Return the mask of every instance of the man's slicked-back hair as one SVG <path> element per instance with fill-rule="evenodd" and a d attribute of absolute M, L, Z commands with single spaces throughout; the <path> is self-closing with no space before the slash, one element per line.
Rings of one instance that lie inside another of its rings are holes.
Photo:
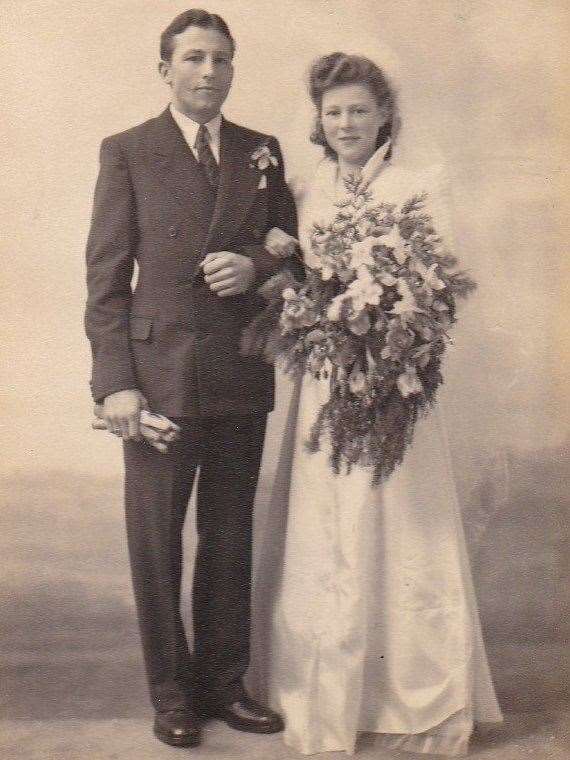
<path fill-rule="evenodd" d="M 190 9 L 178 15 L 161 34 L 160 43 L 160 56 L 162 61 L 170 61 L 174 48 L 174 40 L 175 36 L 191 26 L 196 26 L 217 31 L 227 37 L 231 44 L 232 52 L 233 56 L 236 46 L 235 42 L 226 23 L 222 17 L 217 14 L 206 11 L 202 9 Z"/>

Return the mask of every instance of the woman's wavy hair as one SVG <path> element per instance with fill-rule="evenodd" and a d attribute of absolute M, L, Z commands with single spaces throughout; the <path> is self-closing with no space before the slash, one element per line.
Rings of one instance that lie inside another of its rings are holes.
<path fill-rule="evenodd" d="M 339 51 L 316 59 L 309 69 L 309 94 L 317 112 L 314 128 L 310 136 L 311 142 L 324 147 L 325 153 L 329 158 L 337 159 L 336 153 L 327 142 L 321 120 L 322 100 L 325 92 L 334 87 L 351 84 L 365 85 L 375 98 L 380 107 L 388 107 L 390 114 L 388 121 L 379 131 L 376 145 L 377 149 L 391 137 L 392 142 L 390 152 L 392 150 L 399 126 L 399 118 L 395 93 L 382 70 L 371 60 L 363 56 L 349 55 Z"/>

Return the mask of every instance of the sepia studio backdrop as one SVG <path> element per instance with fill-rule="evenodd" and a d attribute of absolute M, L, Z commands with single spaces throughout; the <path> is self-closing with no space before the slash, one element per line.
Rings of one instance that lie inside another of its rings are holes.
<path fill-rule="evenodd" d="M 499 693 L 506 709 L 542 711 L 564 698 L 563 656 L 568 635 L 568 340 L 562 288 L 568 276 L 566 170 L 563 101 L 568 72 L 562 69 L 568 40 L 569 10 L 565 0 L 413 0 L 242 2 L 203 2 L 204 7 L 224 15 L 238 43 L 234 86 L 224 112 L 233 120 L 279 136 L 293 182 L 309 172 L 319 153 L 307 144 L 310 116 L 303 77 L 313 56 L 336 49 L 368 53 L 384 64 L 399 88 L 403 121 L 402 154 L 421 165 L 445 158 L 452 183 L 456 251 L 480 283 L 479 292 L 463 310 L 446 368 L 446 384 L 442 397 L 479 600 Z M 0 307 L 3 361 L 2 462 L 2 660 L 6 666 L 4 703 L 11 717 L 124 716 L 146 709 L 123 530 L 120 442 L 91 429 L 90 358 L 83 331 L 84 251 L 101 139 L 159 113 L 169 96 L 157 73 L 158 33 L 191 2 L 147 0 L 4 0 L 0 5 L 3 93 L 3 190 L 0 204 L 2 288 Z M 271 421 L 257 519 L 264 522 L 264 495 L 269 487 L 287 399 L 285 391 Z M 85 696 L 86 683 L 100 685 L 105 699 Z M 194 542 L 189 522 L 187 544 Z"/>

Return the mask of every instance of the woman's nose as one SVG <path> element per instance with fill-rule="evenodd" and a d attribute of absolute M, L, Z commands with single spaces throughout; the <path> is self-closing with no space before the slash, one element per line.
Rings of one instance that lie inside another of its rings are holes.
<path fill-rule="evenodd" d="M 350 127 L 352 122 L 351 115 L 349 112 L 345 112 L 340 114 L 339 122 L 339 126 L 342 128 L 348 128 Z"/>

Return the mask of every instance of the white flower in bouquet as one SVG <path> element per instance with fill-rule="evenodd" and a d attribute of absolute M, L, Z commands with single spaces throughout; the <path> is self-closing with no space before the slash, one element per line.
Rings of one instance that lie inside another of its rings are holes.
<path fill-rule="evenodd" d="M 423 311 L 418 305 L 414 295 L 406 281 L 402 278 L 398 278 L 396 287 L 400 298 L 394 305 L 389 313 L 401 316 L 404 320 L 411 317 L 412 313 L 419 313 Z"/>
<path fill-rule="evenodd" d="M 369 236 L 360 241 L 353 244 L 351 248 L 351 265 L 354 269 L 358 269 L 361 265 L 373 266 L 375 262 L 373 254 L 373 250 L 374 246 L 378 246 L 379 241 L 376 237 Z"/>
<path fill-rule="evenodd" d="M 320 251 L 316 247 L 318 258 L 315 263 L 314 268 L 320 271 L 321 278 L 324 282 L 331 280 L 333 276 L 337 273 L 338 268 L 333 257 L 327 253 L 326 248 Z"/>
<path fill-rule="evenodd" d="M 387 287 L 391 287 L 397 285 L 398 279 L 393 275 L 389 272 L 381 272 L 379 275 L 379 280 L 381 284 Z"/>
<path fill-rule="evenodd" d="M 435 262 L 428 267 L 426 267 L 421 261 L 417 260 L 410 266 L 422 277 L 425 287 L 432 290 L 443 290 L 446 286 L 445 282 L 439 278 L 437 272 L 438 268 L 438 264 Z"/>
<path fill-rule="evenodd" d="M 321 276 L 323 281 L 327 281 L 331 279 L 335 273 L 334 268 L 322 262 L 320 262 L 315 266 L 321 270 Z"/>
<path fill-rule="evenodd" d="M 326 313 L 327 318 L 332 322 L 336 322 L 340 321 L 341 317 L 341 311 L 343 306 L 349 297 L 346 291 L 333 298 L 327 308 Z"/>
<path fill-rule="evenodd" d="M 315 324 L 318 318 L 316 311 L 315 304 L 305 295 L 301 293 L 297 293 L 293 288 L 287 288 L 282 292 L 283 302 L 283 308 L 280 319 L 281 324 L 284 330 L 289 331 L 311 326 Z"/>
<path fill-rule="evenodd" d="M 397 379 L 397 386 L 403 398 L 407 398 L 412 395 L 417 394 L 421 394 L 423 390 L 423 386 L 417 374 L 415 367 L 407 364 L 405 372 L 400 375 Z"/>
<path fill-rule="evenodd" d="M 403 265 L 409 256 L 409 252 L 406 246 L 406 241 L 402 238 L 397 224 L 394 224 L 388 233 L 384 234 L 376 240 L 376 244 L 380 244 L 392 249 L 392 255 L 399 265 Z"/>
<path fill-rule="evenodd" d="M 365 395 L 368 389 L 368 386 L 366 374 L 362 371 L 358 365 L 355 365 L 348 378 L 349 387 L 351 392 L 357 396 Z"/>
<path fill-rule="evenodd" d="M 357 274 L 357 278 L 348 285 L 347 293 L 351 296 L 354 310 L 363 310 L 367 305 L 376 306 L 380 305 L 380 299 L 383 293 L 383 286 L 373 277 L 368 269 L 364 267 L 359 267 Z"/>

